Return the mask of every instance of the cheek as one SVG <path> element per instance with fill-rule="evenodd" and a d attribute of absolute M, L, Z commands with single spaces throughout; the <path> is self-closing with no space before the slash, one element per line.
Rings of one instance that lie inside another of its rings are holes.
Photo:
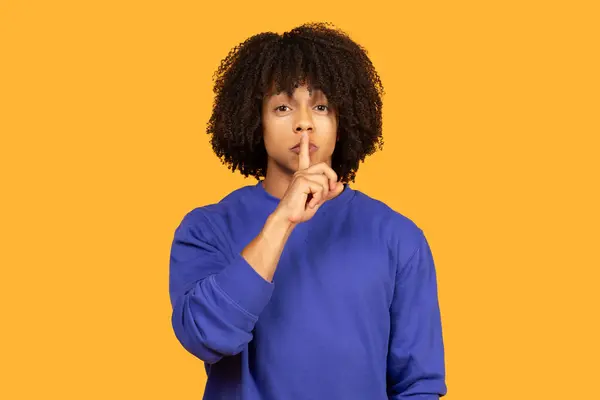
<path fill-rule="evenodd" d="M 274 139 L 270 132 L 267 129 L 263 130 L 263 140 L 265 148 L 268 154 L 272 154 L 274 150 Z"/>
<path fill-rule="evenodd" d="M 265 138 L 264 142 L 266 151 L 269 156 L 272 157 L 277 157 L 277 156 L 281 151 L 280 147 L 279 147 L 274 139 L 269 140 Z"/>
<path fill-rule="evenodd" d="M 321 145 L 329 151 L 332 152 L 334 148 L 336 142 L 337 134 L 337 122 L 334 116 L 333 118 L 328 117 L 319 120 L 317 126 L 316 125 L 317 132 L 321 132 L 324 135 Z"/>
<path fill-rule="evenodd" d="M 286 149 L 284 137 L 283 133 L 285 128 L 281 126 L 281 122 L 276 123 L 265 121 L 263 124 L 263 140 L 265 148 L 268 154 L 272 156 L 283 153 L 281 152 Z"/>
<path fill-rule="evenodd" d="M 264 135 L 268 135 L 272 137 L 279 135 L 283 132 L 287 132 L 291 124 L 290 118 L 284 117 L 267 117 L 262 120 L 263 131 Z"/>
<path fill-rule="evenodd" d="M 270 150 L 272 146 L 275 136 L 275 129 L 274 129 L 272 120 L 268 118 L 262 118 L 264 119 L 260 122 L 262 123 L 262 127 L 263 141 L 267 150 Z"/>

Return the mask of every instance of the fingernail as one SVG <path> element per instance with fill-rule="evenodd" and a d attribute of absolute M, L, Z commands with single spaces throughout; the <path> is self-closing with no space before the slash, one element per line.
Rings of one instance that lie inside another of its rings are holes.
<path fill-rule="evenodd" d="M 301 136 L 303 138 L 307 136 L 306 132 L 303 132 Z"/>

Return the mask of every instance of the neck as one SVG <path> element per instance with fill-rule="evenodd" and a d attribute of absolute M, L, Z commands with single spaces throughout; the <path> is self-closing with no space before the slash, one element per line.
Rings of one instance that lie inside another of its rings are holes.
<path fill-rule="evenodd" d="M 270 165 L 271 163 L 269 161 L 267 168 L 266 176 L 263 182 L 263 186 L 266 192 L 275 197 L 281 199 L 284 195 L 293 178 L 293 172 L 291 171 L 287 172 L 281 169 L 274 165 Z"/>

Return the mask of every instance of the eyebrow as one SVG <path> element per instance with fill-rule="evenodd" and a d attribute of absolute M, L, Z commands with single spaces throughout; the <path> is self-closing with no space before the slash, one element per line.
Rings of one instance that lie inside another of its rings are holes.
<path fill-rule="evenodd" d="M 309 92 L 309 98 L 312 99 L 323 99 L 327 100 L 327 97 L 322 91 L 318 90 L 314 90 L 311 92 Z M 270 100 L 275 97 L 282 95 L 289 99 L 294 100 L 294 96 L 289 96 L 285 91 L 281 91 L 281 92 L 271 94 L 268 98 Z"/>

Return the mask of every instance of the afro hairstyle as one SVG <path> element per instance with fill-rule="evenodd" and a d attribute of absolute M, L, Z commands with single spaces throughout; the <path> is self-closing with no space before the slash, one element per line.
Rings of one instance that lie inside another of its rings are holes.
<path fill-rule="evenodd" d="M 310 91 L 321 90 L 335 110 L 338 120 L 338 140 L 332 156 L 332 167 L 341 182 L 354 182 L 360 161 L 377 150 L 383 148 L 382 125 L 382 96 L 384 92 L 380 78 L 363 47 L 355 42 L 344 32 L 333 27 L 331 23 L 306 23 L 282 34 L 267 32 L 256 34 L 234 47 L 222 61 L 213 76 L 215 96 L 211 116 L 206 128 L 213 151 L 232 172 L 239 170 L 246 177 L 251 175 L 258 179 L 266 176 L 267 155 L 263 140 L 262 113 L 263 99 L 274 90 L 276 94 L 284 91 L 291 97 L 298 84 L 306 83 Z"/>

